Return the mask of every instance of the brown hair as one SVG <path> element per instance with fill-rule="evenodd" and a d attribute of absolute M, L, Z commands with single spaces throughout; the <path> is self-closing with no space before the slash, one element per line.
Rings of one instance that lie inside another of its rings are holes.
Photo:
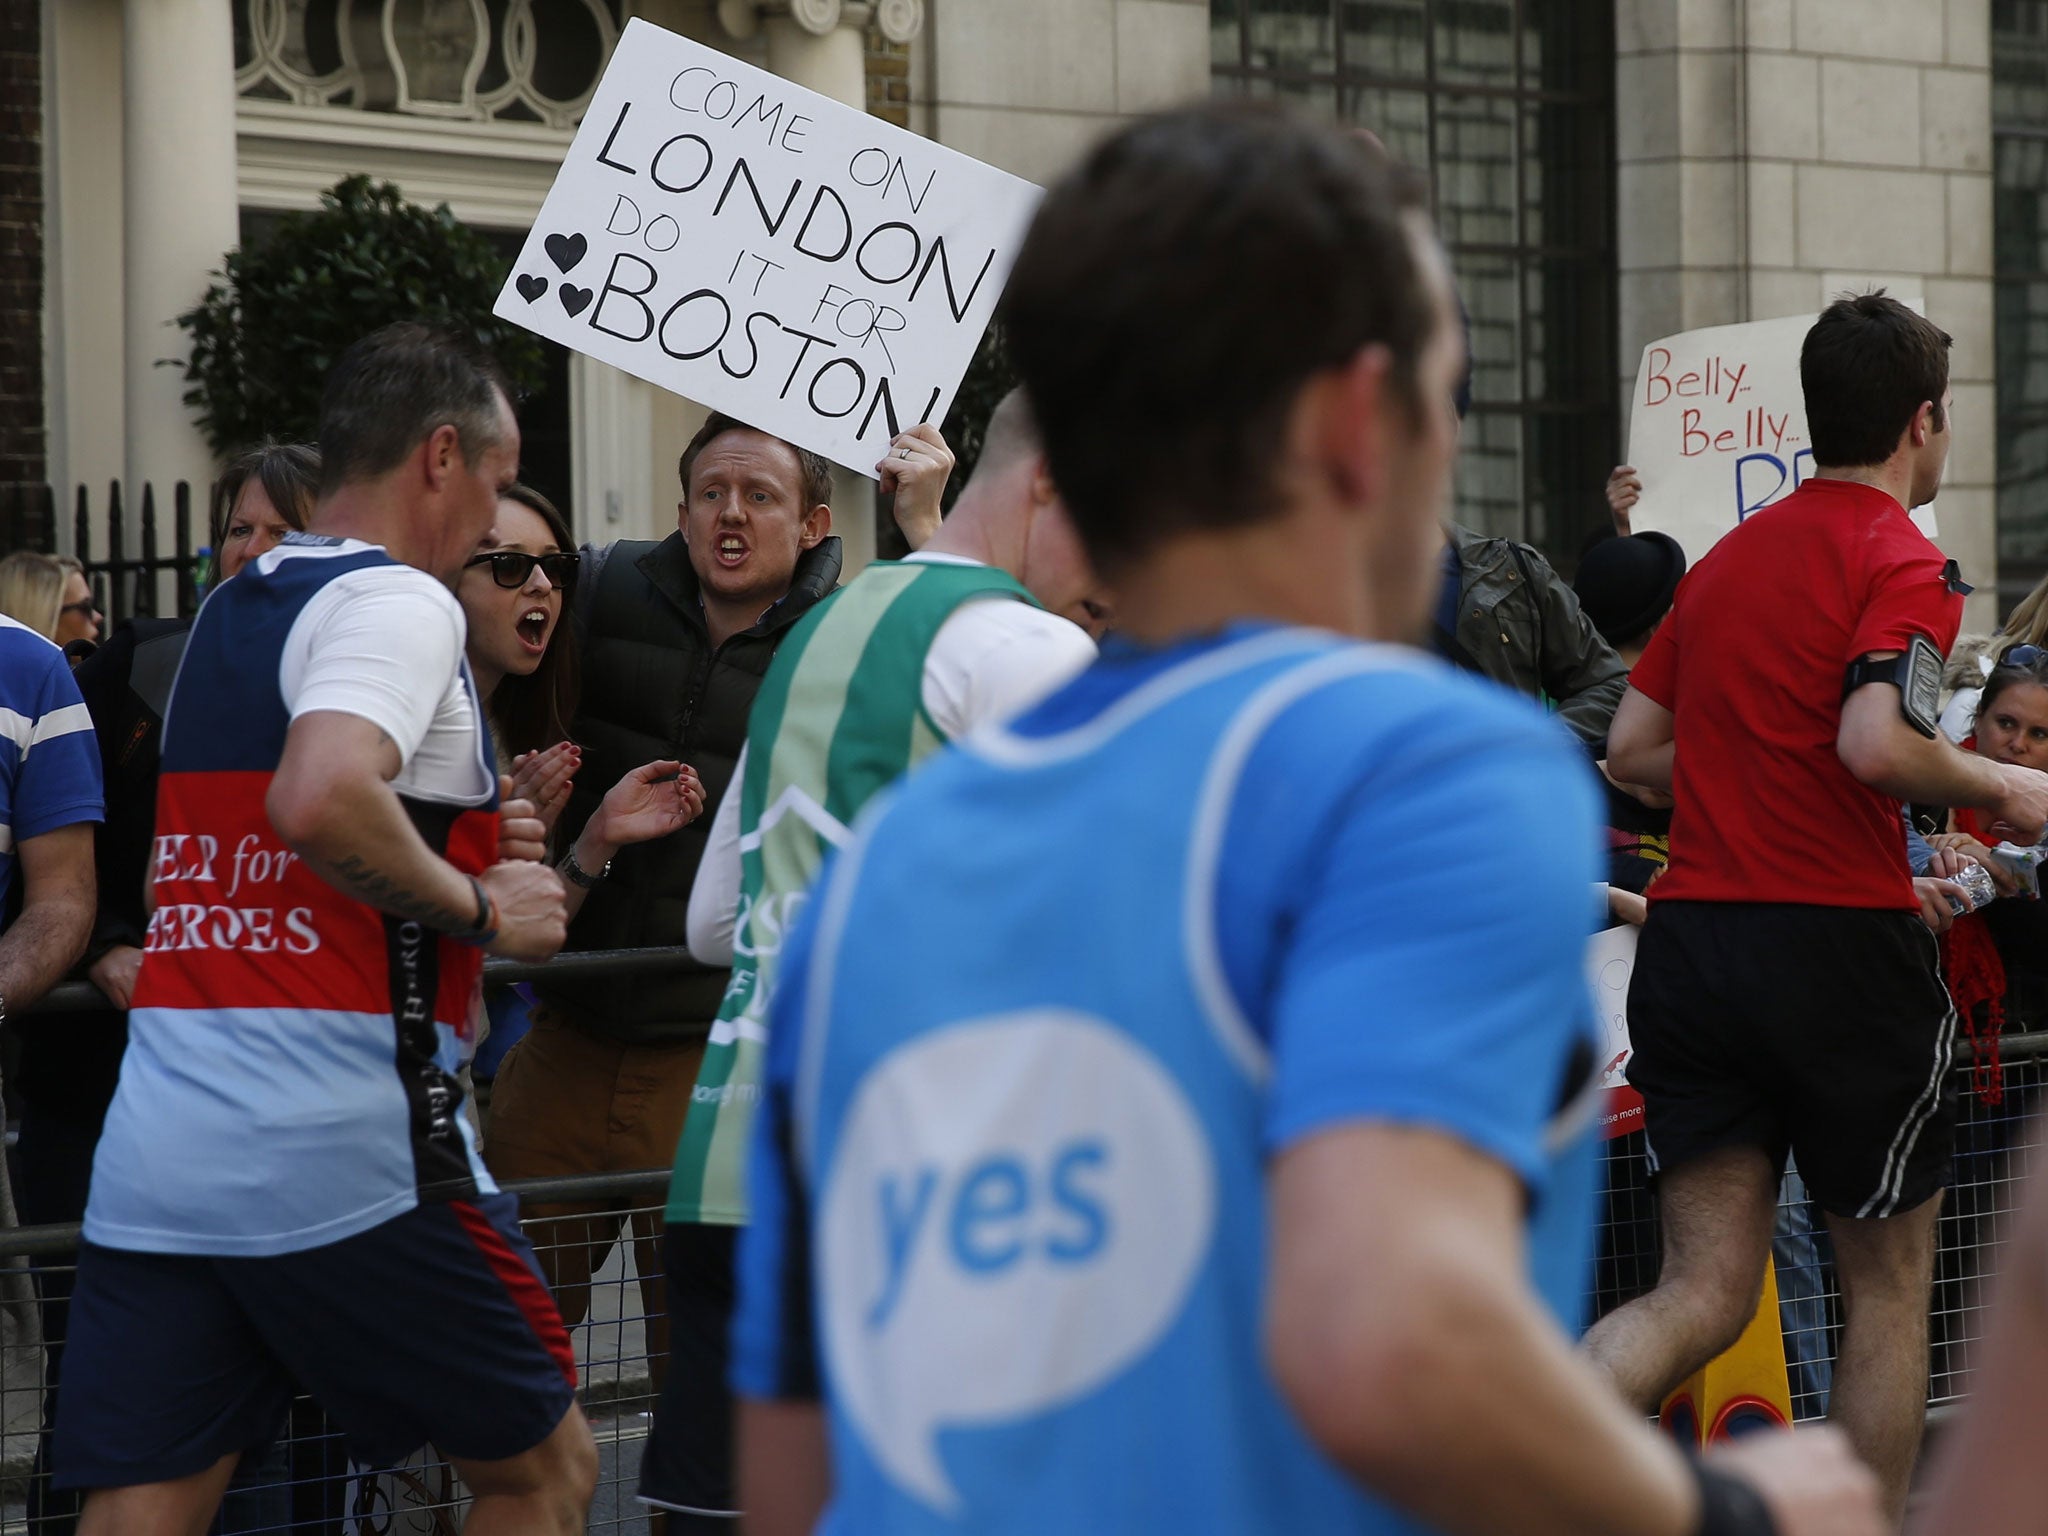
<path fill-rule="evenodd" d="M 316 498 L 321 470 L 320 449 L 310 444 L 268 442 L 248 450 L 228 462 L 214 486 L 209 509 L 209 530 L 211 545 L 216 561 L 226 538 L 229 521 L 241 494 L 251 481 L 258 483 L 279 515 L 296 531 L 304 531 Z"/>
<path fill-rule="evenodd" d="M 1014 267 L 1003 302 L 1007 341 L 1036 414 L 1049 467 L 1096 569 L 1109 574 L 1179 533 L 1257 523 L 1281 511 L 1274 447 L 1307 380 L 1377 343 L 1389 351 L 1396 394 L 1414 411 L 1416 364 L 1443 320 L 1415 244 L 1424 205 L 1421 182 L 1356 135 L 1271 103 L 1214 101 L 1139 120 L 1110 137 L 1045 195 Z"/>
<path fill-rule="evenodd" d="M 496 688 L 489 706 L 490 721 L 508 756 L 541 749 L 567 739 L 580 696 L 580 650 L 568 609 L 575 595 L 573 586 L 563 590 L 563 614 L 534 673 L 505 676 Z M 516 483 L 500 497 L 530 509 L 545 522 L 556 545 L 568 554 L 578 550 L 567 519 L 546 496 L 529 486 Z"/>
<path fill-rule="evenodd" d="M 324 492 L 387 473 L 443 424 L 454 427 L 465 464 L 474 471 L 482 454 L 502 441 L 501 397 L 509 407 L 511 391 L 495 359 L 474 340 L 447 328 L 395 321 L 354 342 L 334 364 L 325 381 L 317 435 L 323 457 L 321 488 Z"/>
<path fill-rule="evenodd" d="M 831 505 L 831 466 L 823 456 L 777 438 L 792 450 L 799 466 L 804 512 L 817 505 Z M 732 430 L 761 430 L 748 423 L 720 412 L 712 412 L 683 451 L 679 460 L 679 476 L 684 499 L 689 497 L 691 472 L 698 455 L 716 438 Z"/>
<path fill-rule="evenodd" d="M 2024 682 L 2048 687 L 2048 658 L 2037 658 L 2024 665 L 1999 663 L 1985 678 L 1974 716 L 1980 721 L 2002 693 Z"/>
<path fill-rule="evenodd" d="M 1827 468 L 1879 465 L 1891 456 L 1922 403 L 1933 403 L 1933 429 L 1944 429 L 1951 336 L 1879 289 L 1860 295 L 1844 295 L 1828 306 L 1807 334 L 1801 348 L 1800 374 L 1815 465 Z"/>

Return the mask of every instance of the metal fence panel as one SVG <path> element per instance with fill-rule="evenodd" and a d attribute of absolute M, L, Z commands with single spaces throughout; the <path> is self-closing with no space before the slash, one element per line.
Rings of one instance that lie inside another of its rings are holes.
<path fill-rule="evenodd" d="M 2031 1125 L 2048 1080 L 2048 1035 L 2029 1035 L 2004 1041 L 2003 1102 L 1987 1105 L 1971 1091 L 1969 1062 L 1964 1059 L 1952 1077 L 1960 1099 L 1953 1179 L 1939 1220 L 1935 1289 L 1931 1306 L 1929 1407 L 1936 1411 L 1966 1397 L 1979 1345 L 1985 1284 L 1997 1274 L 2005 1235 L 2032 1162 Z M 1841 1299 L 1823 1219 L 1793 1172 L 1781 1189 L 1775 1253 L 1794 1419 L 1823 1418 L 1841 1327 Z M 1658 1271 L 1658 1230 L 1641 1131 L 1607 1142 L 1604 1158 L 1608 1187 L 1587 1314 L 1594 1319 L 1652 1287 Z"/>
<path fill-rule="evenodd" d="M 266 1532 L 332 1533 L 336 1536 L 455 1536 L 469 1500 L 451 1466 L 428 1448 L 396 1468 L 372 1469 L 352 1464 L 342 1439 L 310 1397 L 297 1399 L 276 1443 L 244 1461 L 215 1530 L 235 1536 Z M 583 1402 L 599 1446 L 599 1480 L 587 1529 L 602 1536 L 641 1536 L 649 1526 L 636 1495 L 639 1466 L 663 1360 L 648 1348 L 643 1282 L 659 1296 L 663 1276 L 637 1274 L 635 1246 L 619 1242 L 592 1275 L 584 1318 L 570 1326 Z M 0 1245 L 40 1249 L 33 1257 L 17 1257 L 40 1300 L 43 1328 L 0 1305 L 0 1430 L 0 1530 L 54 1536 L 71 1531 L 77 1501 L 49 1491 L 38 1430 L 44 1412 L 42 1331 L 60 1351 L 74 1262 L 75 1229 L 30 1229 L 31 1242 Z M 606 1199 L 622 1223 L 637 1215 L 660 1222 L 668 1170 L 507 1184 L 527 1208 L 555 1201 Z M 530 1217 L 522 1221 L 538 1251 L 565 1238 Z"/>

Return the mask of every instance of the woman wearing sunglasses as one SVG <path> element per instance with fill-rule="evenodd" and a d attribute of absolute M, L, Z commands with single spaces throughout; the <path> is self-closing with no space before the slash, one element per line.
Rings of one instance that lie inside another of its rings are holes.
<path fill-rule="evenodd" d="M 582 750 L 566 738 L 575 707 L 579 675 L 573 630 L 559 631 L 565 601 L 573 587 L 578 560 L 566 520 L 545 496 L 522 484 L 501 497 L 492 529 L 466 566 L 457 590 L 468 624 L 467 656 L 498 745 L 501 770 L 512 776 L 514 796 L 532 801 L 550 829 L 566 803 Z M 702 809 L 704 791 L 693 768 L 675 761 L 655 761 L 629 772 L 609 792 L 572 849 L 561 850 L 571 916 L 619 847 L 670 834 L 693 819 Z"/>
<path fill-rule="evenodd" d="M 567 522 L 545 495 L 519 484 L 501 496 L 492 528 L 466 565 L 456 591 L 467 622 L 467 659 L 491 724 L 501 772 L 511 776 L 514 796 L 532 801 L 551 832 L 581 764 L 581 749 L 567 739 L 581 678 L 576 634 L 559 628 L 565 603 L 572 594 L 579 560 Z M 561 862 L 570 914 L 574 914 L 619 847 L 666 835 L 693 820 L 703 807 L 703 789 L 692 767 L 673 761 L 656 761 L 631 771 L 614 786 Z M 521 988 L 488 997 L 489 1023 L 471 1067 L 479 1118 L 487 1130 L 491 1089 L 504 1058 L 530 1026 L 530 999 Z"/>

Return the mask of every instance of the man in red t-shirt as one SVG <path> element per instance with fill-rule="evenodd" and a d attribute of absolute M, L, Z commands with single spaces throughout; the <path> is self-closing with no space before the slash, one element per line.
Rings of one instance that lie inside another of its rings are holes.
<path fill-rule="evenodd" d="M 1954 643 L 1966 588 L 1906 511 L 1934 499 L 1949 446 L 1948 335 L 1880 291 L 1831 304 L 1803 342 L 1801 372 L 1816 470 L 1793 495 L 1747 519 L 1698 562 L 1638 666 L 1611 730 L 1610 763 L 1617 778 L 1674 792 L 1670 870 L 1656 883 L 1630 992 L 1631 1084 L 1644 1094 L 1652 1167 L 1658 1171 L 1665 1250 L 1659 1287 L 1604 1319 L 1586 1337 L 1586 1349 L 1645 1410 L 1736 1339 L 1758 1304 L 1780 1175 L 1790 1150 L 1828 1221 L 1847 1310 L 1830 1411 L 1885 1483 L 1894 1515 L 1901 1514 L 1922 1425 L 1935 1221 L 1952 1160 L 1953 1108 L 1945 1087 L 1955 1027 L 1931 929 L 1948 921 L 1941 891 L 1916 888 L 1905 855 L 1901 800 L 1983 808 L 2030 842 L 2048 816 L 2048 775 L 1960 752 L 1936 733 L 1912 684 L 1916 641 L 1926 668 Z"/>

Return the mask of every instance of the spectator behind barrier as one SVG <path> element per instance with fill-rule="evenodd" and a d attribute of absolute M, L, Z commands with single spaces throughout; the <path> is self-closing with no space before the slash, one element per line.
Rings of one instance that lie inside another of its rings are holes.
<path fill-rule="evenodd" d="M 709 815 L 652 840 L 612 847 L 600 793 L 656 761 L 685 764 L 701 784 L 704 810 L 715 812 L 741 748 L 755 691 L 782 637 L 838 583 L 841 545 L 831 534 L 831 469 L 824 459 L 722 414 L 713 414 L 679 456 L 678 529 L 663 541 L 626 541 L 582 550 L 574 610 L 584 681 L 568 737 L 577 748 L 520 765 L 519 783 L 558 796 L 566 754 L 573 784 L 558 815 L 557 836 L 571 841 L 561 869 L 579 904 L 567 947 L 583 951 L 684 945 L 689 893 L 705 846 Z M 653 974 L 539 984 L 531 1031 L 502 1061 L 493 1091 L 490 1166 L 503 1179 L 666 1167 L 673 1159 L 707 1036 L 727 983 L 725 965 L 694 965 Z M 529 1206 L 540 1260 L 565 1318 L 572 1326 L 586 1315 L 589 1278 L 618 1238 L 628 1199 Z M 877 469 L 913 548 L 939 525 L 940 495 L 953 458 L 934 428 L 922 425 L 900 435 Z M 651 1365 L 658 1383 L 668 1355 L 657 1212 L 632 1215 L 636 1267 L 643 1280 Z"/>
<path fill-rule="evenodd" d="M 102 619 L 79 561 L 71 557 L 17 550 L 0 561 L 0 616 L 10 617 L 59 646 L 75 662 L 99 637 Z"/>
<path fill-rule="evenodd" d="M 1632 536 L 1600 538 L 1582 555 L 1573 586 L 1582 608 L 1627 669 L 1632 669 L 1670 608 L 1687 565 L 1683 549 L 1669 534 L 1649 532 Z M 1668 864 L 1671 799 L 1666 792 L 1618 783 L 1601 763 L 1606 792 L 1610 884 L 1640 895 Z"/>
<path fill-rule="evenodd" d="M 1983 682 L 2001 655 L 2018 645 L 2048 646 L 2048 577 L 2044 577 L 2016 606 L 1995 635 L 1962 635 L 1950 652 L 1944 677 L 1945 699 L 1941 726 L 1950 739 L 1960 742 L 1971 734 Z"/>
<path fill-rule="evenodd" d="M 1597 759 L 1605 756 L 1608 728 L 1626 684 L 1626 669 L 1582 610 L 1572 590 L 1535 548 L 1506 539 L 1485 536 L 1455 523 L 1446 523 L 1433 641 L 1436 652 L 1463 669 L 1482 675 L 1551 706 Z"/>
<path fill-rule="evenodd" d="M 127 1036 L 127 1011 L 140 963 L 147 920 L 144 897 L 154 832 L 161 732 L 169 695 L 192 625 L 191 618 L 140 618 L 122 622 L 104 644 L 77 666 L 76 677 L 93 722 L 106 789 L 107 821 L 96 842 L 98 902 L 86 973 L 113 1007 L 24 1021 L 19 1081 L 23 1105 L 18 1146 L 25 1220 L 37 1223 L 76 1223 L 84 1214 L 94 1150 L 116 1085 Z M 248 451 L 225 466 L 212 491 L 209 522 L 216 585 L 226 582 L 292 530 L 304 529 L 317 486 L 321 463 L 317 449 L 305 444 L 270 444 Z M 68 1334 L 72 1271 L 54 1267 L 40 1275 L 48 1358 L 37 1472 L 44 1472 L 65 1338 Z M 40 1474 L 30 1483 L 30 1519 L 49 1521 L 74 1519 L 81 1500 L 76 1493 L 54 1493 Z M 250 1495 L 232 1491 L 224 1507 L 224 1529 L 256 1529 L 273 1522 L 274 1509 Z"/>
<path fill-rule="evenodd" d="M 550 830 L 568 798 L 582 751 L 566 738 L 577 704 L 579 664 L 577 634 L 559 627 L 564 601 L 575 588 L 579 559 L 567 521 L 544 494 L 519 484 L 501 496 L 493 526 L 466 565 L 456 592 L 466 618 L 466 655 L 490 721 L 499 770 L 511 780 L 513 797 L 531 803 Z M 692 820 L 702 808 L 703 792 L 694 770 L 676 761 L 655 761 L 632 770 L 608 792 L 572 850 L 579 868 L 601 869 L 620 847 L 666 835 Z M 524 990 L 505 989 L 487 998 L 489 1025 L 479 1043 L 475 1067 L 480 1121 L 488 1110 L 489 1090 L 498 1065 L 530 1025 Z M 572 918 L 588 889 L 571 878 L 564 892 Z"/>
<path fill-rule="evenodd" d="M 2012 972 L 2035 978 L 2048 977 L 2048 911 L 1989 850 L 2003 840 L 1987 827 L 1988 817 L 1968 807 L 1951 811 L 1947 831 L 1926 839 L 1931 846 L 1985 867 L 1992 877 L 1998 899 L 1958 921 L 1944 945 L 1945 975 L 1960 1014 L 1993 1038 L 2003 1028 L 2003 1002 Z M 2006 647 L 1984 683 L 1972 733 L 1961 745 L 1996 762 L 2048 769 L 2048 651 L 2029 642 Z"/>

